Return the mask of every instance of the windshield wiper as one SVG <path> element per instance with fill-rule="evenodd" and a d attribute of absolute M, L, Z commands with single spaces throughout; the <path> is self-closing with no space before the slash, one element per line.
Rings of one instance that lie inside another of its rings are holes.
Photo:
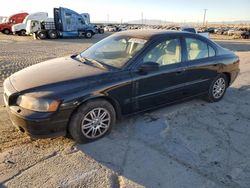
<path fill-rule="evenodd" d="M 83 63 L 89 65 L 90 65 L 104 69 L 106 69 L 106 66 L 105 66 L 101 63 L 93 59 L 88 58 L 84 57 L 80 54 L 79 55 L 79 60 Z"/>
<path fill-rule="evenodd" d="M 96 65 L 101 68 L 104 69 L 106 69 L 104 65 L 101 63 L 93 59 L 85 58 L 87 61 L 84 62 L 86 63 L 90 63 Z"/>

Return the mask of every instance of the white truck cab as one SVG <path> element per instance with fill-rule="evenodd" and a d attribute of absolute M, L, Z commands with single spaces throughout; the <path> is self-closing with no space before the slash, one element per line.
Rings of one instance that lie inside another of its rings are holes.
<path fill-rule="evenodd" d="M 33 35 L 33 33 L 37 33 L 36 32 L 42 29 L 41 23 L 44 22 L 54 22 L 54 18 L 47 18 L 43 20 L 28 20 L 26 27 L 26 35 Z"/>
<path fill-rule="evenodd" d="M 26 33 L 26 27 L 29 20 L 34 20 L 39 21 L 46 20 L 48 17 L 48 13 L 44 12 L 38 12 L 36 13 L 30 14 L 24 19 L 22 23 L 16 24 L 12 26 L 12 32 L 15 34 L 21 35 L 25 35 Z"/>

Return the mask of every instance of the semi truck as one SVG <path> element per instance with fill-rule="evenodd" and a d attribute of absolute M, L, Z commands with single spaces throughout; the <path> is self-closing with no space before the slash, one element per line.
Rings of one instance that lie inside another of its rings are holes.
<path fill-rule="evenodd" d="M 17 34 L 22 36 L 26 35 L 26 27 L 29 20 L 35 20 L 40 21 L 44 20 L 48 18 L 48 13 L 44 12 L 35 12 L 37 13 L 33 13 L 26 16 L 22 23 L 15 24 L 12 26 L 12 30 L 13 34 Z"/>
<path fill-rule="evenodd" d="M 51 20 L 38 21 L 36 20 L 30 20 L 27 25 L 26 30 L 27 30 L 26 34 L 33 34 L 35 38 L 40 39 L 48 39 L 46 38 L 53 39 L 62 38 L 79 37 L 92 38 L 93 35 L 97 33 L 96 29 L 93 25 L 89 24 L 87 24 L 84 17 L 76 12 L 66 8 L 60 7 L 58 8 L 54 8 L 54 18 Z"/>
<path fill-rule="evenodd" d="M 19 23 L 22 23 L 25 18 L 28 14 L 29 13 L 20 13 L 12 15 L 5 20 L 5 22 L 0 24 L 0 32 L 4 33 L 5 34 L 11 34 L 12 32 L 12 25 Z"/>

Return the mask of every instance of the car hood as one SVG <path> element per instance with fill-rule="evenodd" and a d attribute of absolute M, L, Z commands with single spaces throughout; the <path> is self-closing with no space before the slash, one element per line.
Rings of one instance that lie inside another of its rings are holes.
<path fill-rule="evenodd" d="M 12 30 L 13 32 L 16 31 L 23 29 L 25 29 L 26 24 L 22 23 L 17 23 L 19 24 L 12 25 Z"/>
<path fill-rule="evenodd" d="M 42 86 L 65 82 L 69 82 L 71 80 L 79 80 L 84 79 L 102 74 L 109 71 L 107 70 L 101 69 L 88 65 L 82 63 L 69 57 L 60 58 L 54 59 L 37 64 L 29 67 L 17 72 L 10 76 L 10 80 L 14 88 L 19 92 L 35 88 Z"/>
<path fill-rule="evenodd" d="M 9 23 L 0 23 L 0 29 L 2 27 L 11 26 L 13 24 Z"/>

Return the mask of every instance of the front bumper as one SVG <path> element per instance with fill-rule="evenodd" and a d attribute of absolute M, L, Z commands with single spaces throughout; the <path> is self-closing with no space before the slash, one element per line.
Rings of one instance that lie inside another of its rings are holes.
<path fill-rule="evenodd" d="M 10 118 L 14 126 L 18 128 L 21 132 L 25 133 L 34 138 L 45 138 L 61 136 L 65 136 L 67 131 L 67 126 L 69 119 L 70 115 L 72 112 L 72 110 L 69 110 L 59 111 L 53 114 L 51 113 L 47 113 L 35 112 L 20 108 L 19 106 L 7 106 Z"/>
<path fill-rule="evenodd" d="M 8 77 L 3 84 L 4 92 L 3 96 L 5 105 L 8 112 L 11 120 L 14 125 L 21 131 L 35 138 L 45 138 L 66 135 L 67 130 L 67 126 L 71 115 L 74 109 L 74 106 L 66 108 L 59 108 L 57 112 L 50 113 L 46 112 L 37 112 L 25 109 L 20 107 L 16 105 L 16 99 L 19 93 L 13 86 Z"/>

